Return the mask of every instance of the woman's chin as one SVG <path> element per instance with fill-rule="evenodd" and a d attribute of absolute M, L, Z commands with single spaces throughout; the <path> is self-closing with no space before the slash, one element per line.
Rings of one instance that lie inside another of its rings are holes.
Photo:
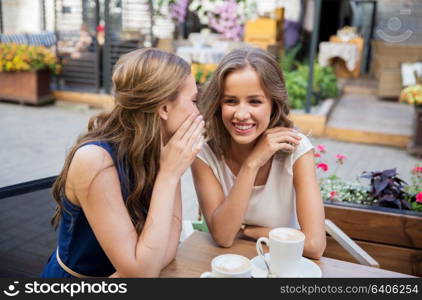
<path fill-rule="evenodd" d="M 253 143 L 256 139 L 257 137 L 254 135 L 238 135 L 232 134 L 231 136 L 234 143 L 242 145 L 247 145 Z"/>

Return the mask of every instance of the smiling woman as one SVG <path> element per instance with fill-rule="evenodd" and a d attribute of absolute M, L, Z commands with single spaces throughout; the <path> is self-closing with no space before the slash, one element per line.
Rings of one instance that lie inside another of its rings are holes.
<path fill-rule="evenodd" d="M 290 227 L 300 229 L 306 236 L 304 255 L 318 259 L 323 253 L 325 246 L 324 213 L 322 201 L 316 177 L 311 143 L 308 138 L 293 128 L 293 124 L 288 118 L 287 94 L 282 73 L 273 57 L 264 50 L 253 48 L 233 50 L 223 58 L 204 90 L 199 100 L 200 108 L 207 122 L 207 133 L 209 141 L 198 155 L 192 166 L 192 171 L 199 202 L 209 228 L 216 242 L 223 247 L 230 247 L 238 231 L 243 229 L 246 235 L 253 238 L 267 235 L 273 227 Z"/>
<path fill-rule="evenodd" d="M 53 195 L 57 203 L 56 213 L 51 222 L 58 229 L 58 246 L 51 256 L 43 272 L 42 277 L 155 277 L 175 256 L 180 235 L 182 213 L 180 178 L 195 158 L 203 143 L 202 134 L 204 123 L 195 105 L 197 90 L 189 65 L 178 56 L 152 48 L 133 51 L 122 56 L 114 67 L 113 78 L 116 104 L 114 108 L 91 119 L 87 132 L 80 136 L 68 155 L 63 168 L 53 187 Z"/>

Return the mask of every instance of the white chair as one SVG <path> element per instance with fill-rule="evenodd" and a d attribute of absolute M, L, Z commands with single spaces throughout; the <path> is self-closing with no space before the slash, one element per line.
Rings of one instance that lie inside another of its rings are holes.
<path fill-rule="evenodd" d="M 188 220 L 183 220 L 182 223 L 182 228 L 180 237 L 179 242 L 181 243 L 186 239 L 194 232 L 194 228 L 192 224 L 192 221 Z"/>
<path fill-rule="evenodd" d="M 358 245 L 348 236 L 337 226 L 329 219 L 325 219 L 325 229 L 328 234 L 335 240 L 351 255 L 361 264 L 364 265 L 379 268 L 379 263 Z"/>

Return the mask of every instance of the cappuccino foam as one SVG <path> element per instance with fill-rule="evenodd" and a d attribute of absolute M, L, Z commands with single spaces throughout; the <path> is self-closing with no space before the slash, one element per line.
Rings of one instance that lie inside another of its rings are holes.
<path fill-rule="evenodd" d="M 304 235 L 301 231 L 291 228 L 279 228 L 272 231 L 271 232 L 271 237 L 276 240 L 281 241 L 300 241 L 304 239 Z"/>
<path fill-rule="evenodd" d="M 239 273 L 247 271 L 250 267 L 251 264 L 249 260 L 241 256 L 237 255 L 224 255 L 222 256 L 217 258 L 214 262 L 214 268 L 221 272 L 226 273 Z"/>

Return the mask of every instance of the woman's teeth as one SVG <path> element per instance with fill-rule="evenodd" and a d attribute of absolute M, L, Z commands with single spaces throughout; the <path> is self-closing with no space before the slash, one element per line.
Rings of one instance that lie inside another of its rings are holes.
<path fill-rule="evenodd" d="M 238 129 L 243 130 L 247 130 L 253 127 L 255 125 L 249 124 L 251 125 L 236 125 L 235 123 L 235 127 Z"/>

